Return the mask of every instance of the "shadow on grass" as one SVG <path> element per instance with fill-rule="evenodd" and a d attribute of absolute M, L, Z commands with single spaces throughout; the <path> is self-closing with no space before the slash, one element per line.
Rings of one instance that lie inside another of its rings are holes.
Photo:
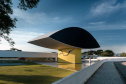
<path fill-rule="evenodd" d="M 14 84 L 18 83 L 29 84 L 51 84 L 51 83 L 56 81 L 62 78 L 60 77 L 46 76 L 33 75 L 31 76 L 17 75 L 0 75 L 0 80 L 2 80 L 8 82 L 8 83 L 9 84 L 9 82 L 17 82 Z M 0 84 L 1 84 L 1 83 L 0 82 Z"/>
<path fill-rule="evenodd" d="M 27 65 L 41 65 L 36 63 L 30 62 L 7 62 L 9 63 L 3 62 L 5 63 L 0 63 L 0 66 L 14 66 Z"/>
<path fill-rule="evenodd" d="M 22 63 L 28 65 L 39 65 L 39 64 L 31 62 L 19 61 L 15 62 L 9 62 L 12 63 Z"/>

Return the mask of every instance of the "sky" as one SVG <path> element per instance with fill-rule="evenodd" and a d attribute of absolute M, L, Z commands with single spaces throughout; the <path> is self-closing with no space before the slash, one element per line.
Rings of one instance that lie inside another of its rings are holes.
<path fill-rule="evenodd" d="M 17 8 L 18 4 L 18 0 L 13 0 L 13 13 L 12 17 L 16 17 L 18 20 L 16 24 L 16 28 L 11 32 L 10 36 L 15 42 L 16 43 L 14 47 L 23 50 L 21 51 L 40 52 L 57 52 L 57 50 L 49 49 L 42 47 L 41 47 L 27 43 L 30 40 L 38 36 L 68 27 L 80 27 L 86 30 L 92 34 L 97 41 L 101 47 L 96 49 L 101 49 L 105 50 L 108 49 L 112 50 L 116 53 L 126 52 L 126 0 L 40 0 L 36 8 L 30 9 L 26 11 Z M 5 50 L 10 49 L 10 47 L 8 43 L 3 39 L 0 40 L 2 40 L 0 46 L 1 44 L 0 50 Z M 83 49 L 82 52 L 84 51 L 88 51 L 88 49 Z"/>

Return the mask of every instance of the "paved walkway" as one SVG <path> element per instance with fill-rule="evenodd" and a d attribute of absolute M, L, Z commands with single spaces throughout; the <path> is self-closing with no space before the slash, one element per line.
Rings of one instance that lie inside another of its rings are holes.
<path fill-rule="evenodd" d="M 115 64 L 121 75 L 123 80 L 124 80 L 125 84 L 126 84 L 126 62 L 115 62 Z"/>
<path fill-rule="evenodd" d="M 112 62 L 107 62 L 103 64 L 96 72 L 86 83 L 87 84 L 124 84 L 124 83 L 119 74 L 115 67 L 114 63 Z"/>

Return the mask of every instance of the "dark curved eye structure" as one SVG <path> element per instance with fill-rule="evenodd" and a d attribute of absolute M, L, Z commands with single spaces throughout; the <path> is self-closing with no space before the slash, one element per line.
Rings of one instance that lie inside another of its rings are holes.
<path fill-rule="evenodd" d="M 93 36 L 87 31 L 81 28 L 77 27 L 67 27 L 69 28 L 65 28 L 61 30 L 53 32 L 53 33 L 46 34 L 41 36 L 37 37 L 30 41 L 28 42 L 39 46 L 40 46 L 53 49 L 57 49 L 72 48 L 77 48 L 88 49 L 95 48 L 99 48 L 100 46 Z"/>

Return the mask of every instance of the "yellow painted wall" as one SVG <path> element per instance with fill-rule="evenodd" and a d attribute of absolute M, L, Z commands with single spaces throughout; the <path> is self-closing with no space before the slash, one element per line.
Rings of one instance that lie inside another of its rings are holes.
<path fill-rule="evenodd" d="M 81 49 L 75 49 L 75 53 L 74 51 L 75 55 L 75 63 L 81 63 Z"/>
<path fill-rule="evenodd" d="M 69 63 L 81 63 L 81 49 L 77 48 L 73 49 L 62 49 L 58 50 L 58 62 Z"/>
<path fill-rule="evenodd" d="M 76 71 L 83 69 L 81 67 L 81 64 L 76 64 L 64 63 L 58 63 L 58 67 L 61 68 L 73 70 L 77 70 Z"/>

